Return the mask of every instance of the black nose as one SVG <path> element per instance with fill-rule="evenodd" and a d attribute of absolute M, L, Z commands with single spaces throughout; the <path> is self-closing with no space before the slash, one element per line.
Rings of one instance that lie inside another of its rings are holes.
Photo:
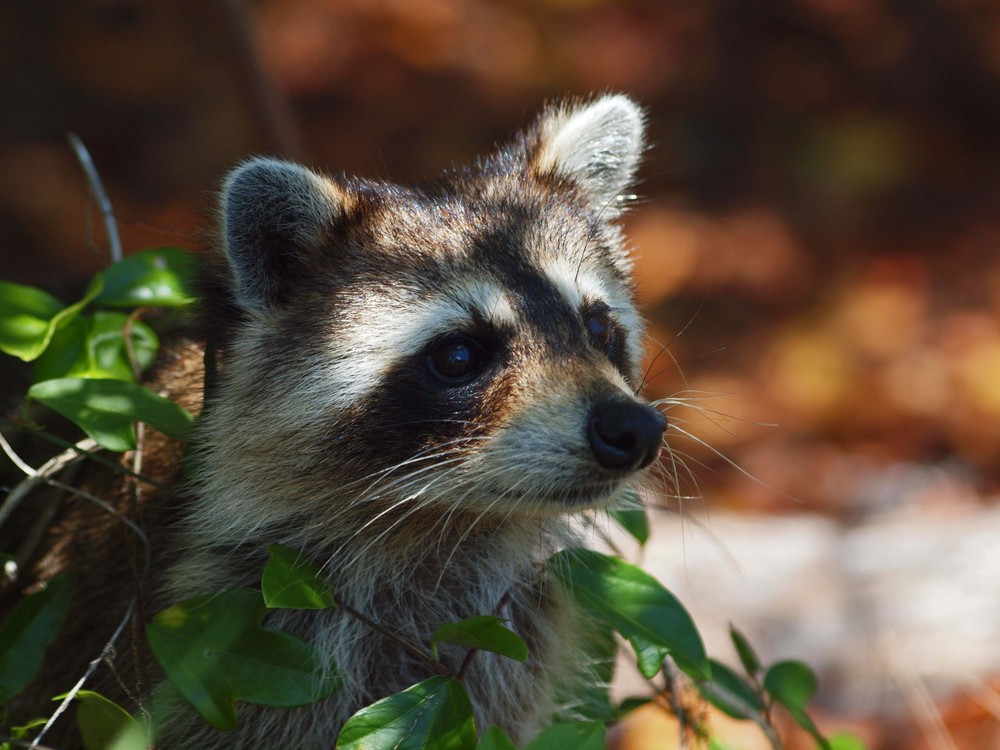
<path fill-rule="evenodd" d="M 667 426 L 667 420 L 659 410 L 652 406 L 620 398 L 601 401 L 592 410 L 588 427 L 588 438 L 596 460 L 603 468 L 619 470 L 636 470 L 647 466 L 658 456 L 663 434 Z"/>

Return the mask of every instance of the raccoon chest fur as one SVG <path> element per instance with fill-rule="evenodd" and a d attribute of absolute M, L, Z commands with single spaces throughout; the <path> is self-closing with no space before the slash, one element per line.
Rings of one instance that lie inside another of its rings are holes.
<path fill-rule="evenodd" d="M 573 685 L 581 678 L 583 624 L 545 573 L 545 560 L 561 547 L 582 543 L 573 530 L 585 513 L 614 505 L 655 463 L 667 424 L 663 415 L 638 397 L 644 330 L 635 306 L 629 256 L 618 224 L 643 146 L 643 114 L 627 97 L 615 95 L 551 105 L 528 130 L 475 163 L 414 188 L 318 172 L 270 157 L 250 159 L 228 175 L 221 193 L 217 252 L 207 254 L 203 279 L 204 331 L 215 366 L 188 455 L 191 477 L 176 500 L 181 518 L 172 523 L 157 599 L 162 605 L 239 586 L 257 586 L 270 544 L 287 544 L 321 565 L 346 608 L 313 612 L 279 611 L 267 623 L 302 636 L 332 658 L 343 675 L 344 687 L 322 703 L 286 710 L 242 706 L 236 732 L 217 732 L 182 707 L 168 720 L 158 744 L 168 750 L 267 747 L 330 748 L 350 715 L 369 703 L 443 671 L 461 677 L 471 697 L 479 732 L 497 723 L 519 743 L 528 741 L 558 711 L 572 716 Z M 444 645 L 440 665 L 417 656 L 404 642 L 425 646 L 439 624 L 490 614 L 501 616 L 527 642 L 531 656 L 525 664 L 495 654 Z"/>

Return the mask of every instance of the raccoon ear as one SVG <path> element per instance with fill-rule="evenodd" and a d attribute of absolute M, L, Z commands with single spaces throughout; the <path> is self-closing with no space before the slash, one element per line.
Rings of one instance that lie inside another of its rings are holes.
<path fill-rule="evenodd" d="M 582 105 L 562 105 L 546 111 L 537 123 L 538 143 L 532 166 L 541 174 L 552 173 L 572 179 L 583 189 L 593 206 L 618 214 L 624 206 L 623 193 L 632 183 L 643 150 L 644 134 L 644 116 L 641 109 L 625 95 L 607 95 Z"/>
<path fill-rule="evenodd" d="M 303 260 L 324 242 L 333 223 L 346 212 L 348 201 L 346 192 L 330 180 L 294 163 L 259 157 L 244 162 L 228 175 L 222 189 L 220 209 L 224 250 L 235 284 L 235 298 L 247 310 L 275 308 L 284 301 L 289 276 L 303 267 Z"/>

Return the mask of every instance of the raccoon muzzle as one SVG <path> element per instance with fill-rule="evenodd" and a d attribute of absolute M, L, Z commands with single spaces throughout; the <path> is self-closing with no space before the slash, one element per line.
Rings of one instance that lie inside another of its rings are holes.
<path fill-rule="evenodd" d="M 658 456 L 667 422 L 665 416 L 653 406 L 619 398 L 601 401 L 593 407 L 588 425 L 588 440 L 596 460 L 603 468 L 620 471 L 635 471 L 649 466 Z"/>

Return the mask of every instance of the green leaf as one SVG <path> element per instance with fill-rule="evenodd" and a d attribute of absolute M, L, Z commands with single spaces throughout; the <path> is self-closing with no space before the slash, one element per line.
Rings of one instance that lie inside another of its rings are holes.
<path fill-rule="evenodd" d="M 48 718 L 44 717 L 40 717 L 28 721 L 21 725 L 11 727 L 9 734 L 11 739 L 18 740 L 23 740 L 28 738 L 32 734 L 44 727 L 48 722 Z M 5 750 L 13 750 L 14 745 L 10 743 L 1 743 L 0 749 Z M 18 747 L 24 747 L 19 742 Z"/>
<path fill-rule="evenodd" d="M 84 750 L 145 750 L 152 744 L 152 740 L 143 724 L 130 715 L 126 710 L 98 693 L 87 690 L 81 690 L 74 696 L 78 702 L 76 719 Z M 60 700 L 65 696 L 58 696 Z"/>
<path fill-rule="evenodd" d="M 528 649 L 523 639 L 511 630 L 501 624 L 505 620 L 495 616 L 477 616 L 454 623 L 445 623 L 439 626 L 431 636 L 431 647 L 436 658 L 438 653 L 437 647 L 439 643 L 451 643 L 471 648 L 499 653 L 517 661 L 524 662 L 528 657 Z"/>
<path fill-rule="evenodd" d="M 65 306 L 56 298 L 37 288 L 0 281 L 0 350 L 26 361 L 33 361 L 45 351 L 56 331 L 73 320 L 85 306 L 99 294 L 102 288 L 100 278 L 95 278 L 88 288 L 83 299 L 69 306 Z"/>
<path fill-rule="evenodd" d="M 125 337 L 126 315 L 118 312 L 98 311 L 92 316 L 80 316 L 56 332 L 46 350 L 35 363 L 34 378 L 35 382 L 66 377 L 108 379 L 134 381 L 135 377 L 130 363 Z M 148 368 L 154 361 L 160 343 L 151 328 L 140 321 L 134 321 L 130 327 L 132 347 L 140 370 Z"/>
<path fill-rule="evenodd" d="M 763 681 L 763 688 L 777 702 L 790 709 L 804 709 L 817 690 L 818 683 L 815 675 L 809 666 L 800 661 L 790 660 L 776 663 L 768 669 Z"/>
<path fill-rule="evenodd" d="M 606 741 L 604 724 L 599 722 L 572 722 L 552 725 L 541 732 L 530 744 L 526 746 L 525 750 L 567 750 L 571 748 L 575 750 L 604 750 Z"/>
<path fill-rule="evenodd" d="M 45 650 L 56 638 L 67 616 L 73 593 L 73 578 L 66 574 L 61 574 L 50 581 L 45 588 L 22 599 L 0 629 L 0 704 L 4 703 L 29 684 L 42 665 Z"/>
<path fill-rule="evenodd" d="M 695 683 L 702 696 L 714 706 L 731 717 L 738 719 L 759 721 L 764 711 L 764 705 L 756 690 L 742 677 L 723 663 L 710 659 L 712 674 L 711 680 Z"/>
<path fill-rule="evenodd" d="M 585 548 L 560 551 L 549 560 L 549 569 L 577 604 L 592 616 L 610 625 L 631 642 L 641 663 L 650 666 L 649 647 L 666 648 L 681 669 L 697 679 L 710 679 L 710 668 L 702 640 L 690 616 L 677 599 L 654 578 L 637 567 L 618 559 Z"/>
<path fill-rule="evenodd" d="M 458 680 L 436 676 L 381 700 L 357 712 L 346 722 L 339 735 L 336 745 L 336 750 L 374 750 L 378 748 L 391 748 L 395 750 L 473 750 L 477 744 L 475 725 L 470 701 L 463 685 Z"/>
<path fill-rule="evenodd" d="M 334 605 L 333 594 L 327 578 L 322 573 L 319 567 L 292 548 L 282 545 L 271 545 L 268 549 L 270 557 L 262 576 L 262 592 L 267 608 L 316 609 L 325 609 Z"/>
<path fill-rule="evenodd" d="M 191 252 L 173 247 L 159 247 L 133 254 L 106 269 L 101 275 L 105 290 L 96 298 L 96 303 L 118 307 L 182 306 L 191 303 L 194 298 L 192 281 L 194 264 Z"/>
<path fill-rule="evenodd" d="M 862 739 L 851 733 L 847 732 L 841 732 L 829 738 L 829 745 L 832 750 L 866 750 L 866 746 Z"/>
<path fill-rule="evenodd" d="M 518 750 L 514 744 L 503 730 L 494 724 L 484 733 L 477 746 L 476 750 Z"/>
<path fill-rule="evenodd" d="M 651 679 L 659 673 L 668 654 L 669 650 L 665 646 L 661 646 L 651 643 L 641 635 L 634 635 L 629 639 L 637 658 L 637 666 L 641 674 L 647 679 Z"/>
<path fill-rule="evenodd" d="M 623 507 L 607 511 L 610 518 L 622 529 L 642 545 L 645 545 L 648 540 L 650 533 L 649 521 L 646 511 L 637 495 L 634 491 L 629 491 L 624 498 Z"/>
<path fill-rule="evenodd" d="M 789 660 L 776 663 L 767 670 L 763 682 L 763 689 L 771 696 L 774 701 L 784 706 L 798 725 L 807 730 L 824 750 L 829 749 L 829 743 L 822 735 L 804 709 L 818 688 L 817 678 L 809 666 L 800 661 Z"/>
<path fill-rule="evenodd" d="M 761 669 L 761 664 L 759 658 L 749 642 L 743 634 L 730 623 L 729 631 L 730 637 L 741 663 L 744 669 L 749 676 L 755 676 Z"/>
<path fill-rule="evenodd" d="M 207 721 L 218 729 L 233 729 L 236 725 L 235 700 L 241 700 L 265 706 L 290 707 L 305 705 L 326 698 L 341 686 L 342 681 L 336 671 L 312 645 L 287 633 L 260 627 L 266 608 L 259 591 L 247 589 L 234 589 L 218 594 L 197 597 L 175 605 L 157 614 L 146 630 L 150 647 L 172 683 Z"/>
<path fill-rule="evenodd" d="M 133 421 L 140 421 L 173 438 L 184 439 L 194 419 L 192 415 L 177 404 L 137 384 L 118 380 L 100 379 L 63 378 L 36 383 L 29 389 L 28 395 L 76 423 L 91 437 L 107 449 L 115 451 L 124 451 L 137 447 Z"/>

